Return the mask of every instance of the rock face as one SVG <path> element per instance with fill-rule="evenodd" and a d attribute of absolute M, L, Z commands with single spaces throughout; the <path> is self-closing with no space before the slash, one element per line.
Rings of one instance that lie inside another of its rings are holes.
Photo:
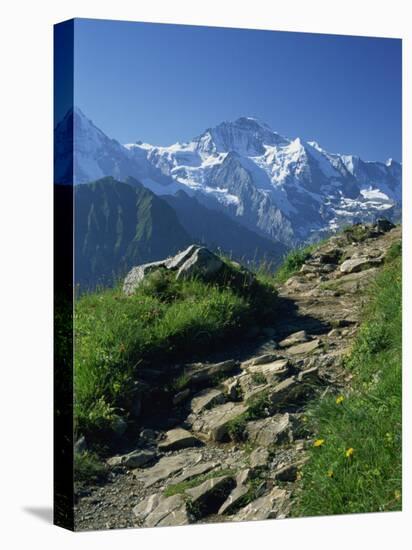
<path fill-rule="evenodd" d="M 225 270 L 226 278 L 232 278 L 241 279 L 242 284 L 252 285 L 255 280 L 253 275 L 247 270 L 241 266 L 237 266 L 233 261 L 232 264 L 225 263 L 215 254 L 206 248 L 198 245 L 190 245 L 187 249 L 170 258 L 133 267 L 129 272 L 124 281 L 123 288 L 124 294 L 131 295 L 141 285 L 148 275 L 156 271 L 162 270 L 174 272 L 177 279 L 181 279 L 198 278 L 204 281 L 211 281 L 217 276 Z"/>

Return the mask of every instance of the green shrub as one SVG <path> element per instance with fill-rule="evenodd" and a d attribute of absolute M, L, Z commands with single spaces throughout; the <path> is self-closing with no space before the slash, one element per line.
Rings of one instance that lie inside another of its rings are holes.
<path fill-rule="evenodd" d="M 107 473 L 107 468 L 104 463 L 102 463 L 98 456 L 94 453 L 88 451 L 82 452 L 84 453 L 75 454 L 74 461 L 74 478 L 76 482 L 92 483 L 100 481 L 104 479 Z"/>

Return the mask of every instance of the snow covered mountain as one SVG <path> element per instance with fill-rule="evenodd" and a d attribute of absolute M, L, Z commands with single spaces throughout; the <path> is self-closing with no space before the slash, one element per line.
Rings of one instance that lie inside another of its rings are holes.
<path fill-rule="evenodd" d="M 310 240 L 344 225 L 358 221 L 369 221 L 381 215 L 392 219 L 400 217 L 402 165 L 390 159 L 385 163 L 364 161 L 357 156 L 329 153 L 315 142 L 305 142 L 300 139 L 289 139 L 276 133 L 266 124 L 252 117 L 242 117 L 233 122 L 223 122 L 214 128 L 210 128 L 188 143 L 177 143 L 165 148 L 141 142 L 123 145 L 109 138 L 78 110 L 69 113 L 56 129 L 56 144 L 64 143 L 67 130 L 74 126 L 74 183 L 82 183 L 110 175 L 121 180 L 133 176 L 158 195 L 174 194 L 181 189 L 210 208 L 221 210 L 252 230 L 288 245 Z M 56 147 L 64 168 L 64 147 Z M 59 179 L 65 181 L 64 169 Z"/>

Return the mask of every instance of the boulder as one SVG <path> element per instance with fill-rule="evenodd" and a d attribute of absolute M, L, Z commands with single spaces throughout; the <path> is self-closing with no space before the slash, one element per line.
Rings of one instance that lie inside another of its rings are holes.
<path fill-rule="evenodd" d="M 359 258 L 349 259 L 343 262 L 340 267 L 340 272 L 344 274 L 348 274 L 355 273 L 377 267 L 382 264 L 383 260 L 382 258 L 377 258 L 361 257 Z"/>
<path fill-rule="evenodd" d="M 185 494 L 190 500 L 190 507 L 197 520 L 212 513 L 216 513 L 228 497 L 235 485 L 235 481 L 233 476 L 227 475 L 218 477 L 207 480 L 198 486 L 191 489 L 186 490 Z"/>
<path fill-rule="evenodd" d="M 209 280 L 224 267 L 224 262 L 216 255 L 203 246 L 195 249 L 191 255 L 187 259 L 179 268 L 176 277 L 177 279 L 200 278 L 203 280 Z"/>
<path fill-rule="evenodd" d="M 253 274 L 245 268 L 234 262 L 224 262 L 215 254 L 206 248 L 198 245 L 190 245 L 188 248 L 172 257 L 167 258 L 163 260 L 140 265 L 133 267 L 126 276 L 123 286 L 123 290 L 125 294 L 130 295 L 138 288 L 149 274 L 161 270 L 170 271 L 175 273 L 177 279 L 199 278 L 205 281 L 213 280 L 223 274 L 226 280 L 232 284 L 238 286 L 251 286 L 257 282 Z"/>
<path fill-rule="evenodd" d="M 202 442 L 190 432 L 182 428 L 175 428 L 166 432 L 165 437 L 158 445 L 159 450 L 165 452 L 179 450 L 184 448 L 198 446 L 202 444 Z"/>
<path fill-rule="evenodd" d="M 209 409 L 216 405 L 224 403 L 226 399 L 223 391 L 216 388 L 208 388 L 203 390 L 194 396 L 190 403 L 190 410 L 193 412 L 198 414 L 204 410 Z"/>
<path fill-rule="evenodd" d="M 132 268 L 127 275 L 124 281 L 123 288 L 123 292 L 127 295 L 131 295 L 140 285 L 148 274 L 157 270 L 162 269 L 166 269 L 165 261 L 161 261 L 157 262 L 154 262 L 141 265 Z"/>

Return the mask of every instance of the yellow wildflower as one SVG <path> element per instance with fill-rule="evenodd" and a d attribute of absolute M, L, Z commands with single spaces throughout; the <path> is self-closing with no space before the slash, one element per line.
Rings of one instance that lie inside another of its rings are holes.
<path fill-rule="evenodd" d="M 394 494 L 395 500 L 400 500 L 401 496 L 401 494 L 399 490 L 395 490 Z"/>
<path fill-rule="evenodd" d="M 334 473 L 333 470 L 328 470 L 327 475 L 327 477 L 332 478 L 334 477 Z"/>
<path fill-rule="evenodd" d="M 325 442 L 325 440 L 323 439 L 318 439 L 313 443 L 314 447 L 318 447 L 322 446 Z"/>
<path fill-rule="evenodd" d="M 338 404 L 338 405 L 342 403 L 344 400 L 344 396 L 340 395 L 342 396 L 338 396 L 336 399 L 336 404 Z"/>
<path fill-rule="evenodd" d="M 352 448 L 348 448 L 345 453 L 346 458 L 351 458 L 354 453 L 354 449 Z"/>

